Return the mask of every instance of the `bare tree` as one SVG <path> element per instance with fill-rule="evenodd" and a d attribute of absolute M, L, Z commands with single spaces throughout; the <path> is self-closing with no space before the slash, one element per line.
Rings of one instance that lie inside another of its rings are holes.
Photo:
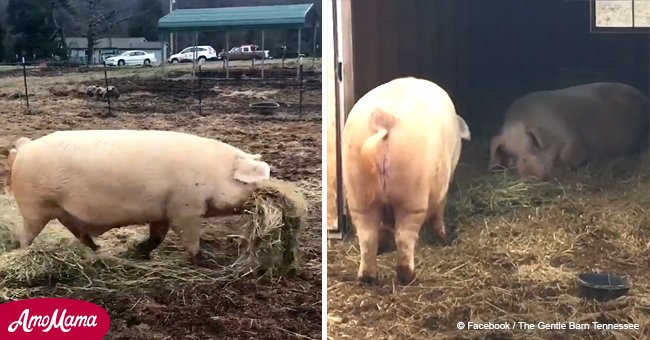
<path fill-rule="evenodd" d="M 87 41 L 87 49 L 88 51 L 86 61 L 88 65 L 91 63 L 97 41 L 99 35 L 108 31 L 118 25 L 131 19 L 133 17 L 130 16 L 119 18 L 117 10 L 105 10 L 98 6 L 102 0 L 85 0 L 87 1 L 89 17 L 88 18 L 86 35 Z"/>
<path fill-rule="evenodd" d="M 65 39 L 65 35 L 63 29 L 56 20 L 56 16 L 59 10 L 59 7 L 63 7 L 63 9 L 70 11 L 70 7 L 68 3 L 59 1 L 51 0 L 50 3 L 52 7 L 51 12 L 51 18 L 55 29 L 53 33 L 50 37 L 50 40 L 55 40 L 58 36 L 59 42 L 59 47 L 62 51 L 62 56 L 66 61 L 68 54 L 67 45 Z"/>

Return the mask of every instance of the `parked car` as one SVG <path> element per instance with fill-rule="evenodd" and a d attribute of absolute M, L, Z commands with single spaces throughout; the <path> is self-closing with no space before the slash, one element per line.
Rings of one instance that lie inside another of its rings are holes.
<path fill-rule="evenodd" d="M 212 46 L 204 45 L 205 46 L 188 47 L 184 49 L 180 52 L 172 55 L 168 58 L 168 62 L 174 64 L 185 62 L 190 62 L 194 61 L 195 52 L 198 61 L 217 60 L 217 54 L 215 50 Z"/>
<path fill-rule="evenodd" d="M 142 65 L 149 66 L 157 62 L 155 54 L 139 50 L 132 50 L 130 51 L 126 51 L 116 56 L 107 58 L 105 60 L 106 64 L 110 66 Z"/>
<path fill-rule="evenodd" d="M 105 53 L 102 53 L 100 54 L 101 60 L 105 61 L 107 58 L 114 57 L 115 55 L 115 53 L 109 52 Z"/>
<path fill-rule="evenodd" d="M 259 50 L 257 45 L 242 45 L 238 47 L 233 47 L 230 51 L 224 52 L 219 52 L 218 59 L 221 60 L 225 59 L 232 60 L 250 60 L 254 57 L 256 59 L 269 59 L 269 50 Z"/>
<path fill-rule="evenodd" d="M 301 55 L 304 57 L 309 57 L 309 53 L 304 51 L 301 52 L 299 56 L 297 49 L 290 49 L 286 46 L 282 46 L 273 50 L 271 54 L 273 58 L 279 59 L 283 58 L 283 57 L 288 59 L 293 58 L 297 58 Z"/>

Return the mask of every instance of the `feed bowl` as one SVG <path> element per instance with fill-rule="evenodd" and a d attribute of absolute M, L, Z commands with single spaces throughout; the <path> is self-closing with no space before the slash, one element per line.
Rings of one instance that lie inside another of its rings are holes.
<path fill-rule="evenodd" d="M 257 103 L 253 103 L 249 105 L 249 108 L 255 112 L 261 114 L 266 115 L 270 115 L 274 113 L 276 109 L 280 107 L 279 103 L 273 102 L 259 102 Z"/>
<path fill-rule="evenodd" d="M 615 299 L 627 294 L 631 288 L 631 284 L 624 278 L 608 273 L 581 273 L 577 278 L 579 285 L 579 292 L 581 296 L 597 300 L 602 302 Z"/>

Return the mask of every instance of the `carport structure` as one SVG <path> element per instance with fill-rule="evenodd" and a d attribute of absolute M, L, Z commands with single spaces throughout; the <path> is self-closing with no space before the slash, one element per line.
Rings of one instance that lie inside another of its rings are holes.
<path fill-rule="evenodd" d="M 318 25 L 318 19 L 313 3 L 307 4 L 260 6 L 213 8 L 187 9 L 177 9 L 159 19 L 159 29 L 161 33 L 194 32 L 194 46 L 198 46 L 198 32 L 215 31 L 226 33 L 226 50 L 230 50 L 229 32 L 233 31 L 252 30 L 262 32 L 262 50 L 265 50 L 265 31 L 282 29 L 286 30 L 293 29 L 298 30 L 298 54 L 301 54 L 301 37 L 303 28 L 314 28 L 313 55 L 315 59 L 315 44 Z M 262 59 L 261 77 L 264 78 L 264 59 Z M 226 59 L 226 77 L 228 77 L 228 63 Z M 194 68 L 196 63 L 196 54 L 194 58 Z"/>

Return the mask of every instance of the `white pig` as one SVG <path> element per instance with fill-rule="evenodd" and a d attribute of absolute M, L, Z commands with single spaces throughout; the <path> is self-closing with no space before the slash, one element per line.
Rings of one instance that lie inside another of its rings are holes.
<path fill-rule="evenodd" d="M 177 132 L 144 130 L 88 130 L 84 131 L 59 131 L 22 144 L 15 155 L 11 171 L 11 188 L 23 220 L 23 231 L 19 238 L 21 248 L 28 247 L 50 220 L 57 219 L 83 243 L 93 249 L 98 249 L 92 238 L 113 228 L 150 223 L 150 237 L 137 245 L 138 252 L 145 257 L 162 242 L 170 226 L 179 236 L 193 263 L 197 264 L 201 258 L 199 247 L 201 218 L 237 213 L 260 181 L 270 178 L 270 167 L 257 155 L 253 155 L 220 141 Z"/>
<path fill-rule="evenodd" d="M 434 229 L 443 240 L 449 241 L 444 221 L 448 189 L 460 156 L 462 139 L 470 140 L 470 131 L 464 120 L 457 115 L 452 101 L 445 90 L 430 81 L 409 77 L 396 79 L 372 89 L 355 104 L 347 119 L 343 134 L 343 178 L 350 214 L 359 239 L 361 256 L 358 279 L 363 282 L 374 282 L 377 278 L 377 267 L 376 256 L 383 241 L 379 225 L 386 225 L 393 230 L 398 253 L 396 272 L 400 283 L 407 284 L 415 279 L 414 264 L 414 251 L 419 232 L 424 222 L 430 220 Z"/>

